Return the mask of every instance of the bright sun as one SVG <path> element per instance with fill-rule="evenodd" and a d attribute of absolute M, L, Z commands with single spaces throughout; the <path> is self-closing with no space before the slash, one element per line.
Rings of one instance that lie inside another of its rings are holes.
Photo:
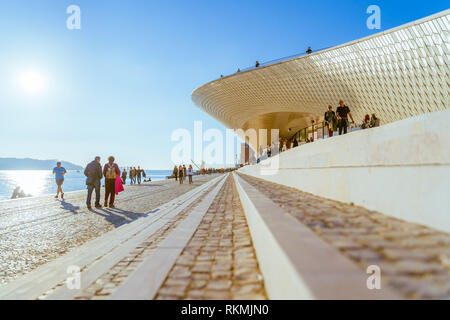
<path fill-rule="evenodd" d="M 33 71 L 26 71 L 28 72 L 23 72 L 19 77 L 19 83 L 21 88 L 26 92 L 32 94 L 36 94 L 42 92 L 45 88 L 45 79 L 40 73 Z"/>

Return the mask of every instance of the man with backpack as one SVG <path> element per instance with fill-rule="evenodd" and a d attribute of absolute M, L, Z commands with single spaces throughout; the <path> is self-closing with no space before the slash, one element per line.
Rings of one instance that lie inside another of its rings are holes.
<path fill-rule="evenodd" d="M 102 167 L 100 163 L 100 158 L 98 155 L 94 160 L 87 165 L 84 171 L 85 176 L 87 177 L 86 182 L 88 189 L 87 199 L 86 203 L 88 209 L 91 209 L 91 199 L 94 188 L 95 190 L 96 197 L 95 204 L 95 208 L 101 208 L 100 201 L 100 182 L 103 176 L 102 173 Z"/>
<path fill-rule="evenodd" d="M 109 207 L 114 209 L 115 191 L 116 178 L 119 174 L 120 177 L 120 171 L 118 166 L 115 162 L 114 164 L 115 159 L 112 155 L 108 159 L 109 162 L 104 166 L 103 170 L 103 174 L 105 178 L 105 201 L 104 206 L 107 207 L 108 205 L 108 197 L 109 199 Z"/>

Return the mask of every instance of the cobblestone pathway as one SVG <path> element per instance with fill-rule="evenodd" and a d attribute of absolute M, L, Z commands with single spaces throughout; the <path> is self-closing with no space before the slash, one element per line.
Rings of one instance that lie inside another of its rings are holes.
<path fill-rule="evenodd" d="M 326 199 L 291 188 L 245 175 L 239 174 L 242 178 L 300 221 L 329 243 L 366 270 L 369 265 L 378 265 L 381 269 L 382 285 L 388 285 L 410 299 L 450 299 L 450 235 L 424 226 L 407 222 L 356 206 Z"/>
<path fill-rule="evenodd" d="M 111 295 L 123 282 L 127 277 L 131 275 L 143 261 L 153 253 L 158 246 L 189 214 L 192 210 L 203 199 L 199 199 L 192 204 L 172 220 L 166 223 L 163 227 L 133 250 L 117 264 L 88 287 L 84 290 L 82 294 L 75 298 L 77 300 L 103 300 L 108 299 Z M 46 298 L 44 296 L 40 298 Z"/>
<path fill-rule="evenodd" d="M 122 225 L 135 221 L 151 210 L 210 180 L 212 176 L 204 176 L 195 178 L 192 185 L 186 184 L 180 185 L 173 181 L 159 181 L 133 186 L 127 185 L 125 192 L 119 194 L 116 198 L 116 208 L 104 208 L 88 211 L 85 204 L 86 191 L 82 191 L 66 193 L 64 202 L 49 196 L 0 202 L 0 286 L 62 255 L 72 248 L 77 247 Z M 102 197 L 105 191 L 102 187 Z"/>
<path fill-rule="evenodd" d="M 267 299 L 262 277 L 259 269 L 246 220 L 233 178 L 231 174 L 220 192 L 207 212 L 195 233 L 176 262 L 155 298 L 160 299 L 256 299 Z"/>

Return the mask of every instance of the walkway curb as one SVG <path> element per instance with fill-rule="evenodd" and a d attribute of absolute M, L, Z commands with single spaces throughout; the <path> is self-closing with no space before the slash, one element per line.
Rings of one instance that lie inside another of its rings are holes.
<path fill-rule="evenodd" d="M 155 251 L 143 261 L 140 265 L 116 290 L 109 299 L 111 300 L 150 300 L 154 299 L 157 293 L 173 266 L 179 256 L 191 238 L 209 208 L 228 177 L 227 174 L 204 198 L 182 222 L 160 243 Z"/>

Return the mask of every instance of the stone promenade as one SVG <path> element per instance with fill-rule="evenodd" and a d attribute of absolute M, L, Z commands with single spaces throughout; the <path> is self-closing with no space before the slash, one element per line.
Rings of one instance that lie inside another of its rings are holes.
<path fill-rule="evenodd" d="M 225 182 L 201 221 L 192 237 L 175 262 L 155 296 L 156 299 L 168 299 L 172 300 L 181 299 L 267 299 L 264 288 L 262 276 L 259 269 L 245 217 L 232 176 L 230 176 Z M 108 299 L 117 289 L 137 268 L 147 258 L 151 259 L 151 254 L 155 252 L 162 240 L 166 239 L 192 211 L 201 200 L 197 200 L 187 209 L 169 222 L 156 233 L 147 239 L 74 299 L 88 300 L 99 300 Z"/>
<path fill-rule="evenodd" d="M 88 300 L 123 299 L 225 299 L 263 300 L 288 292 L 284 297 L 318 298 L 322 297 L 359 299 L 358 291 L 368 298 L 407 299 L 450 299 L 450 235 L 427 227 L 399 220 L 367 209 L 322 198 L 287 187 L 238 173 L 196 177 L 194 185 L 180 185 L 171 180 L 130 187 L 117 198 L 117 209 L 86 210 L 84 203 L 85 191 L 68 193 L 65 202 L 46 197 L 0 202 L 0 254 L 1 272 L 0 299 L 65 299 Z M 376 293 L 366 288 L 367 266 L 380 266 L 383 291 Z M 80 285 L 74 289 L 69 286 L 68 266 L 79 266 Z M 273 253 L 284 263 L 274 262 Z M 347 294 L 335 288 L 349 288 Z M 250 202 L 259 199 L 252 209 Z M 315 248 L 320 248 L 319 254 L 314 253 Z"/>
<path fill-rule="evenodd" d="M 156 181 L 139 185 L 125 185 L 125 191 L 116 196 L 116 208 L 104 208 L 88 210 L 85 203 L 86 199 L 86 191 L 66 192 L 64 201 L 58 200 L 51 196 L 45 196 L 0 202 L 0 286 L 18 277 L 31 271 L 39 266 L 49 262 L 75 248 L 116 228 L 136 221 L 153 209 L 199 186 L 213 178 L 212 176 L 200 176 L 194 178 L 194 182 L 191 186 L 187 183 L 181 185 L 172 180 Z M 103 205 L 104 188 L 101 189 L 101 202 Z"/>

